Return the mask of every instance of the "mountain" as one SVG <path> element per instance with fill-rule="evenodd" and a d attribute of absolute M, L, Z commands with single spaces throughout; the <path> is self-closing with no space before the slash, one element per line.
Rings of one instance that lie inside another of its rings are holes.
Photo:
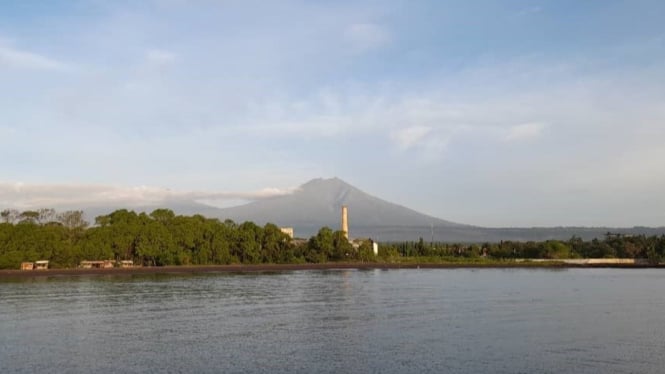
<path fill-rule="evenodd" d="M 594 227 L 510 228 L 487 228 L 461 224 L 426 215 L 405 207 L 380 199 L 362 191 L 338 178 L 323 179 L 319 178 L 307 182 L 291 194 L 255 201 L 244 205 L 227 208 L 218 208 L 192 201 L 182 200 L 168 200 L 157 206 L 109 207 L 102 206 L 83 208 L 88 219 L 93 222 L 96 216 L 109 213 L 116 209 L 125 208 L 137 211 L 149 212 L 158 208 L 167 208 L 184 215 L 200 214 L 210 218 L 231 219 L 238 223 L 252 221 L 260 225 L 270 222 L 283 227 L 293 227 L 297 237 L 307 238 L 315 234 L 322 227 L 327 226 L 336 230 L 340 228 L 341 205 L 347 205 L 349 217 L 349 233 L 352 238 L 367 237 L 380 241 L 414 241 L 422 238 L 428 241 L 459 242 L 497 242 L 503 240 L 526 241 L 540 241 L 553 239 L 566 240 L 574 236 L 587 240 L 604 237 L 607 232 L 640 235 L 658 235 L 665 234 L 665 228 L 649 228 L 645 227 L 623 228 Z"/>
<path fill-rule="evenodd" d="M 463 242 L 495 242 L 503 240 L 528 241 L 540 241 L 553 239 L 566 240 L 575 235 L 584 239 L 603 238 L 607 232 L 630 234 L 658 235 L 665 234 L 665 228 L 636 227 L 632 228 L 584 227 L 485 228 L 457 223 L 426 215 L 413 210 L 370 195 L 338 178 L 324 179 L 318 178 L 304 184 L 292 194 L 253 202 L 245 205 L 206 212 L 222 219 L 230 218 L 237 222 L 252 221 L 259 224 L 271 222 L 281 226 L 293 227 L 296 236 L 306 238 L 312 236 L 323 226 L 340 229 L 341 205 L 348 206 L 349 223 L 349 233 L 351 237 L 370 237 L 380 241 L 413 241 L 423 238 L 428 241 Z"/>
<path fill-rule="evenodd" d="M 372 196 L 338 178 L 324 179 L 319 178 L 307 182 L 291 194 L 253 202 L 244 205 L 220 210 L 218 217 L 230 218 L 237 222 L 250 221 L 260 224 L 271 222 L 281 226 L 293 226 L 298 236 L 309 236 L 324 226 L 339 229 L 342 204 L 348 206 L 350 231 L 351 235 L 356 236 L 360 233 L 367 234 L 367 228 L 388 227 L 463 227 L 463 225 L 422 214 L 413 210 Z"/>

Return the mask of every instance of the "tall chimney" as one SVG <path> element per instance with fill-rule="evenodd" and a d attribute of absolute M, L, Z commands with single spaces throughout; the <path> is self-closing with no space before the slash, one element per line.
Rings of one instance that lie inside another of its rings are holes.
<path fill-rule="evenodd" d="M 342 205 L 341 216 L 341 230 L 342 230 L 344 234 L 346 239 L 348 239 L 349 228 L 348 227 L 348 210 L 346 205 Z"/>

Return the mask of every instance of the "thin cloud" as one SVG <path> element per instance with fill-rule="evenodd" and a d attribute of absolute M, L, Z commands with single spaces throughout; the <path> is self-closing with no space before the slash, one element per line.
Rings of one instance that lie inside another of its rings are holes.
<path fill-rule="evenodd" d="M 509 128 L 508 133 L 504 138 L 505 141 L 524 141 L 537 138 L 541 136 L 546 126 L 541 123 L 526 123 L 524 124 L 516 125 Z"/>
<path fill-rule="evenodd" d="M 162 188 L 146 186 L 124 187 L 118 186 L 96 185 L 36 184 L 29 184 L 17 182 L 0 182 L 0 208 L 32 209 L 56 207 L 69 207 L 102 206 L 108 204 L 120 206 L 137 206 L 154 205 L 171 201 L 228 200 L 258 200 L 282 196 L 292 193 L 293 189 L 288 190 L 273 188 L 266 188 L 258 191 L 244 192 L 209 191 L 178 191 Z"/>
<path fill-rule="evenodd" d="M 344 33 L 346 38 L 356 50 L 361 51 L 382 47 L 390 43 L 391 39 L 390 33 L 383 27 L 377 24 L 371 23 L 359 23 L 348 26 Z"/>
<path fill-rule="evenodd" d="M 580 15 L 599 23 L 597 28 L 571 24 L 581 43 L 568 44 L 560 34 L 516 35 L 514 27 L 539 27 L 535 24 L 507 25 L 504 15 L 524 10 L 526 23 L 548 11 L 524 4 L 493 14 L 474 6 L 448 7 L 417 7 L 405 13 L 399 2 L 344 3 L 318 2 L 309 6 L 289 1 L 259 7 L 247 2 L 224 2 L 154 8 L 121 3 L 105 4 L 98 20 L 63 24 L 63 36 L 53 46 L 78 68 L 67 80 L 43 79 L 31 69 L 5 68 L 10 63 L 0 59 L 0 69 L 8 79 L 0 99 L 5 114 L 0 136 L 5 141 L 0 153 L 5 179 L 46 181 L 64 175 L 132 186 L 143 182 L 186 190 L 216 186 L 237 190 L 266 183 L 289 186 L 320 174 L 356 175 L 358 181 L 374 179 L 398 168 L 417 180 L 426 168 L 433 182 L 449 181 L 452 174 L 461 183 L 453 200 L 440 191 L 419 203 L 416 187 L 378 185 L 409 197 L 404 204 L 451 218 L 468 213 L 473 223 L 500 200 L 525 207 L 521 222 L 574 223 L 573 218 L 549 218 L 531 207 L 524 194 L 512 194 L 531 179 L 534 196 L 545 188 L 552 191 L 550 207 L 561 206 L 568 194 L 569 177 L 545 182 L 539 172 L 565 169 L 587 176 L 593 170 L 613 171 L 619 155 L 642 149 L 665 136 L 663 95 L 663 39 L 649 34 L 658 24 L 647 17 L 644 28 L 625 29 L 620 17 L 599 17 L 598 9 L 631 11 L 632 6 L 580 8 Z M 11 66 L 40 66 L 48 70 L 62 63 L 45 54 L 35 46 L 0 40 L 0 48 L 11 50 Z M 625 201 L 634 201 L 637 195 L 663 204 L 657 193 L 641 194 L 633 180 L 617 181 L 626 190 Z M 632 161 L 641 167 L 651 160 L 649 172 L 657 171 L 662 157 L 638 153 Z M 370 177 L 349 160 L 366 160 L 377 173 Z M 565 14 L 549 14 L 552 27 L 565 24 Z M 626 33 L 622 38 L 600 37 L 617 26 Z M 475 11 L 479 10 L 488 25 L 478 34 Z M 602 180 L 589 177 L 588 190 L 606 188 Z M 616 215 L 597 215 L 606 222 L 623 218 L 623 209 Z M 506 188 L 498 190 L 493 180 L 506 176 Z M 486 49 L 488 33 L 497 34 L 490 52 Z M 164 192 L 144 191 L 141 199 L 155 198 Z M 502 222 L 505 209 L 497 209 L 495 222 Z M 421 160 L 430 163 L 428 168 L 412 167 Z M 404 58 L 414 51 L 422 51 L 418 58 Z M 645 175 L 645 185 L 660 187 Z M 449 38 L 460 27 L 462 38 Z M 599 198 L 595 193 L 583 196 L 590 201 Z M 104 189 L 112 199 L 119 191 Z M 594 211 L 583 203 L 578 210 Z M 131 190 L 126 199 L 141 193 Z M 461 202 L 455 210 L 447 206 Z M 0 203 L 14 201 L 6 196 Z"/>
<path fill-rule="evenodd" d="M 413 126 L 408 128 L 400 129 L 395 131 L 391 133 L 391 138 L 400 148 L 404 150 L 409 149 L 415 146 L 421 142 L 425 136 L 431 132 L 431 128 L 424 126 Z"/>
<path fill-rule="evenodd" d="M 16 130 L 12 128 L 4 126 L 0 126 L 0 136 L 4 141 L 8 140 L 15 132 L 16 134 Z"/>
<path fill-rule="evenodd" d="M 169 64 L 175 62 L 177 58 L 176 54 L 170 51 L 158 49 L 151 49 L 146 52 L 146 59 L 150 62 L 158 64 Z"/>
<path fill-rule="evenodd" d="M 17 49 L 9 45 L 0 44 L 0 65 L 9 68 L 39 70 L 62 71 L 69 69 L 68 65 L 54 59 L 35 53 Z"/>

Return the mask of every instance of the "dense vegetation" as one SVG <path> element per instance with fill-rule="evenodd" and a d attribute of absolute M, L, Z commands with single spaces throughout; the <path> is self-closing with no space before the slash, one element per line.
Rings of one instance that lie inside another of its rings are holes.
<path fill-rule="evenodd" d="M 414 257 L 472 258 L 509 259 L 566 259 L 589 258 L 639 258 L 648 259 L 655 264 L 665 257 L 665 236 L 626 235 L 607 233 L 603 240 L 596 239 L 585 241 L 575 236 L 566 241 L 550 240 L 539 242 L 530 241 L 526 242 L 510 241 L 502 241 L 498 243 L 469 244 L 427 243 L 421 239 L 417 242 L 392 243 L 391 250 L 403 257 Z M 383 245 L 385 251 L 387 245 Z"/>
<path fill-rule="evenodd" d="M 262 227 L 250 222 L 238 224 L 230 220 L 222 221 L 197 215 L 187 216 L 175 215 L 171 210 L 159 209 L 149 214 L 120 210 L 97 218 L 91 228 L 80 211 L 70 211 L 58 214 L 52 209 L 22 212 L 7 210 L 0 212 L 0 268 L 17 269 L 22 261 L 49 260 L 52 268 L 74 268 L 83 260 L 133 260 L 135 264 L 147 266 L 221 264 L 298 263 L 316 263 L 334 261 L 373 261 L 396 262 L 408 261 L 416 258 L 431 261 L 468 261 L 485 258 L 503 260 L 518 258 L 597 258 L 602 257 L 647 258 L 657 263 L 665 253 L 665 236 L 658 237 L 609 235 L 603 240 L 584 241 L 574 237 L 567 241 L 485 243 L 480 245 L 415 242 L 381 244 L 377 258 L 372 254 L 370 241 L 359 241 L 357 250 L 346 240 L 342 232 L 325 227 L 308 240 L 293 241 L 274 224 L 267 224 Z"/>
<path fill-rule="evenodd" d="M 73 211 L 57 214 L 51 208 L 38 211 L 19 212 L 6 210 L 1 213 L 0 234 L 0 268 L 18 268 L 22 261 L 49 260 L 51 267 L 75 267 L 83 260 L 133 260 L 135 264 L 147 266 L 221 264 L 241 263 L 245 264 L 323 262 L 347 259 L 351 260 L 364 251 L 355 251 L 340 231 L 335 232 L 328 228 L 324 228 L 307 242 L 302 243 L 294 242 L 273 223 L 261 227 L 251 222 L 237 224 L 230 220 L 222 221 L 201 216 L 180 216 L 167 209 L 158 209 L 149 214 L 121 210 L 96 218 L 95 225 L 91 227 L 84 221 L 82 211 Z"/>

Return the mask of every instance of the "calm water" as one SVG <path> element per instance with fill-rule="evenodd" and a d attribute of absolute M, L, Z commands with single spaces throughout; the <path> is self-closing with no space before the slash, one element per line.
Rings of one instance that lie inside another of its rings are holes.
<path fill-rule="evenodd" d="M 564 270 L 489 269 L 477 270 L 435 270 L 309 271 L 250 274 L 164 275 L 89 277 L 57 277 L 45 279 L 0 280 L 0 373 L 112 373 L 328 372 L 377 373 L 435 372 L 456 373 L 537 373 L 560 372 L 591 373 L 662 373 L 665 369 L 665 270 L 578 269 Z"/>

